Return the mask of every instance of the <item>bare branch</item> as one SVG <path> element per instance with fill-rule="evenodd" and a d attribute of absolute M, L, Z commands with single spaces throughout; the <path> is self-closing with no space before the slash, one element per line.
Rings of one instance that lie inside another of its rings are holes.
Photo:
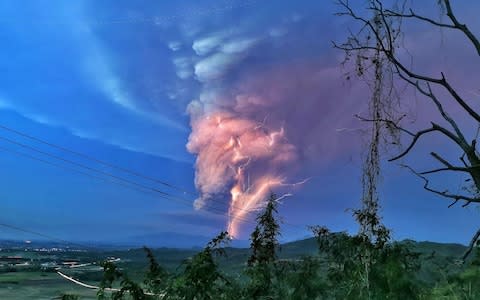
<path fill-rule="evenodd" d="M 424 181 L 424 189 L 428 191 L 443 197 L 455 200 L 454 204 L 458 201 L 466 201 L 468 206 L 471 202 L 480 203 L 480 198 L 478 197 L 471 197 L 463 195 L 449 193 L 447 190 L 443 191 L 441 191 L 434 189 L 429 186 L 430 183 L 428 178 L 424 176 L 420 173 L 414 170 L 414 169 L 407 165 L 403 164 L 399 165 L 410 170 L 411 172 Z"/>
<path fill-rule="evenodd" d="M 461 30 L 468 38 L 473 44 L 477 51 L 477 54 L 480 55 L 480 43 L 478 39 L 476 37 L 468 28 L 465 24 L 461 24 L 456 18 L 451 7 L 450 0 L 444 0 L 445 6 L 447 11 L 447 15 L 453 23 L 457 29 Z"/>
<path fill-rule="evenodd" d="M 440 79 L 418 74 L 412 71 L 406 67 L 391 53 L 385 53 L 392 63 L 396 66 L 408 76 L 415 79 L 437 84 L 442 86 L 446 89 L 459 105 L 467 111 L 467 113 L 477 121 L 480 122 L 480 115 L 471 108 L 466 102 L 456 91 L 450 84 L 446 79 L 444 74 L 442 72 Z"/>
<path fill-rule="evenodd" d="M 450 208 L 454 206 L 459 200 L 454 200 L 449 206 L 448 204 L 448 208 Z"/>
<path fill-rule="evenodd" d="M 465 159 L 465 154 L 464 152 L 460 158 L 459 158 L 463 163 L 467 168 L 468 166 L 468 165 Z"/>
<path fill-rule="evenodd" d="M 360 116 L 356 114 L 355 117 L 362 121 L 371 122 L 379 122 L 384 123 L 387 125 L 385 126 L 390 126 L 409 135 L 413 137 L 415 136 L 415 134 L 408 130 L 398 125 L 398 123 L 391 120 L 385 119 L 379 118 L 381 119 L 370 119 Z"/>
<path fill-rule="evenodd" d="M 463 264 L 466 260 L 470 254 L 473 250 L 476 245 L 478 240 L 479 240 L 480 236 L 480 228 L 476 233 L 471 240 L 467 249 L 467 250 L 462 257 Z"/>
<path fill-rule="evenodd" d="M 462 146 L 463 146 L 461 142 L 455 134 L 454 134 L 448 130 L 441 126 L 437 124 L 432 122 L 432 127 L 427 129 L 421 130 L 419 131 L 414 135 L 412 140 L 408 147 L 402 152 L 396 156 L 388 160 L 389 161 L 394 161 L 399 159 L 403 157 L 408 154 L 410 150 L 414 147 L 417 142 L 419 138 L 428 133 L 433 132 L 439 132 L 443 134 L 449 138 L 457 144 L 463 149 Z"/>
<path fill-rule="evenodd" d="M 436 153 L 434 152 L 429 153 L 436 159 L 446 166 L 446 167 L 451 168 L 453 168 L 453 165 L 451 164 L 446 160 Z"/>
<path fill-rule="evenodd" d="M 400 73 L 397 74 L 405 81 L 416 88 L 420 93 L 429 98 L 433 101 L 443 118 L 448 122 L 449 122 L 452 127 L 460 138 L 466 142 L 464 137 L 458 126 L 454 120 L 450 117 L 443 107 L 443 106 L 433 92 L 431 87 L 430 82 L 426 82 L 426 85 L 428 89 L 428 91 L 423 89 L 420 85 L 419 81 L 414 82 Z"/>
<path fill-rule="evenodd" d="M 376 51 L 377 49 L 376 47 L 370 46 L 363 46 L 355 47 L 350 45 L 344 44 L 340 45 L 336 43 L 333 41 L 332 43 L 334 48 L 345 51 L 353 51 L 368 50 L 372 50 Z"/>
<path fill-rule="evenodd" d="M 405 81 L 416 88 L 420 93 L 429 98 L 433 101 L 441 115 L 452 127 L 459 138 L 466 146 L 467 142 L 460 129 L 456 122 L 450 117 L 443 107 L 441 103 L 432 91 L 430 83 L 426 82 L 427 87 L 428 91 L 423 89 L 420 85 L 419 81 L 414 81 L 405 76 L 399 72 L 398 75 Z"/>
<path fill-rule="evenodd" d="M 388 17 L 412 18 L 418 19 L 432 24 L 436 26 L 454 29 L 458 29 L 456 26 L 449 24 L 442 23 L 426 17 L 417 14 L 411 9 L 409 10 L 410 14 L 405 14 L 386 9 L 383 13 Z"/>
<path fill-rule="evenodd" d="M 427 171 L 420 172 L 419 174 L 424 175 L 447 171 L 453 171 L 469 173 L 475 169 L 479 169 L 480 167 L 480 166 L 462 167 L 458 167 L 453 165 L 436 153 L 434 152 L 429 153 L 436 159 L 446 166 L 442 168 L 439 168 Z"/>
<path fill-rule="evenodd" d="M 432 121 L 430 128 L 414 132 L 407 130 L 400 125 L 400 121 L 389 115 L 375 115 L 368 119 L 357 116 L 360 120 L 374 122 L 377 128 L 380 123 L 386 127 L 408 135 L 412 138 L 405 150 L 388 161 L 394 161 L 406 156 L 416 145 L 420 138 L 432 132 L 440 133 L 459 146 L 463 153 L 461 160 L 465 166 L 457 166 L 449 162 L 434 152 L 430 154 L 443 165 L 439 168 L 419 173 L 412 170 L 416 175 L 425 180 L 425 189 L 444 197 L 454 200 L 453 204 L 460 200 L 465 201 L 464 207 L 473 202 L 480 203 L 480 198 L 476 194 L 472 197 L 461 195 L 452 194 L 447 191 L 441 191 L 431 188 L 427 179 L 424 175 L 442 172 L 465 172 L 471 176 L 477 189 L 480 189 L 480 159 L 476 150 L 476 138 L 471 143 L 466 139 L 462 130 L 455 119 L 451 117 L 434 91 L 435 86 L 445 90 L 452 99 L 474 120 L 480 123 L 480 115 L 457 91 L 446 78 L 444 73 L 434 76 L 418 71 L 412 67 L 405 64 L 396 52 L 397 44 L 397 39 L 400 35 L 396 25 L 401 23 L 403 18 L 416 19 L 433 25 L 462 31 L 474 45 L 480 56 L 480 46 L 478 40 L 465 25 L 459 23 L 452 10 L 449 0 L 444 0 L 448 16 L 450 20 L 445 23 L 417 14 L 412 10 L 406 13 L 403 8 L 398 12 L 393 10 L 385 9 L 381 0 L 369 0 L 370 5 L 367 9 L 373 11 L 373 16 L 362 16 L 357 14 L 347 0 L 339 0 L 340 5 L 345 9 L 340 15 L 347 15 L 360 23 L 362 30 L 357 34 L 351 34 L 347 41 L 339 46 L 335 42 L 333 46 L 346 52 L 346 62 L 355 51 L 357 55 L 357 72 L 361 77 L 366 69 L 363 63 L 363 57 L 372 58 L 371 65 L 378 65 L 378 58 L 388 62 L 387 68 L 392 76 L 397 75 L 403 80 L 412 86 L 423 95 L 430 99 L 437 109 L 441 116 L 449 124 L 446 128 Z M 376 77 L 375 82 L 382 80 Z M 371 43 L 372 37 L 376 43 Z"/>
<path fill-rule="evenodd" d="M 442 72 L 440 78 L 436 78 L 416 73 L 402 64 L 394 54 L 394 47 L 389 24 L 386 19 L 388 16 L 380 4 L 378 4 L 380 8 L 374 8 L 382 18 L 387 35 L 389 45 L 386 47 L 383 42 L 383 39 L 377 29 L 373 26 L 371 22 L 355 14 L 351 7 L 349 7 L 348 2 L 342 1 L 338 2 L 348 11 L 342 14 L 349 15 L 356 20 L 361 21 L 375 36 L 379 46 L 375 47 L 371 46 L 361 45 L 356 46 L 352 45 L 344 45 L 338 48 L 347 51 L 363 50 L 367 49 L 372 50 L 378 50 L 385 54 L 385 55 L 399 71 L 401 71 L 411 78 L 437 84 L 443 86 L 463 109 L 478 122 L 480 122 L 480 115 L 471 107 L 467 103 L 455 90 L 446 79 L 444 74 Z M 459 24 L 451 10 L 450 4 L 448 0 L 444 0 L 447 7 L 447 13 L 456 27 L 464 32 L 467 36 L 471 35 L 470 40 L 474 43 L 480 55 L 480 45 L 475 37 L 468 29 L 465 25 Z"/>

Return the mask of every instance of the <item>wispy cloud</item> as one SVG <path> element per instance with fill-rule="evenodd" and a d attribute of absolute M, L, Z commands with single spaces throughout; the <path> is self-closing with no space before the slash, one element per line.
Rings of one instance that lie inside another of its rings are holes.
<path fill-rule="evenodd" d="M 176 72 L 177 76 L 181 79 L 186 79 L 190 78 L 193 74 L 193 63 L 191 58 L 187 57 L 183 56 L 185 57 L 177 57 L 173 59 L 173 64 L 174 64 L 176 68 Z"/>
<path fill-rule="evenodd" d="M 235 63 L 237 57 L 224 53 L 216 53 L 206 58 L 201 60 L 195 64 L 195 74 L 197 79 L 202 82 L 207 82 L 213 80 L 218 79 L 227 71 L 229 67 Z"/>
<path fill-rule="evenodd" d="M 181 49 L 182 47 L 182 43 L 177 41 L 172 41 L 168 43 L 168 45 L 169 49 L 173 51 L 177 51 Z"/>
<path fill-rule="evenodd" d="M 216 32 L 204 37 L 196 39 L 193 43 L 192 48 L 198 56 L 203 56 L 211 53 L 223 43 L 225 38 L 229 35 L 226 31 L 222 31 L 220 32 Z"/>
<path fill-rule="evenodd" d="M 102 47 L 100 42 L 96 39 L 88 28 L 84 28 L 80 30 L 82 42 L 87 50 L 87 54 L 84 59 L 84 65 L 87 73 L 99 90 L 103 92 L 105 98 L 138 115 L 165 126 L 185 131 L 186 129 L 185 125 L 161 114 L 161 112 L 153 112 L 143 109 L 139 105 L 140 101 L 135 99 L 127 90 L 119 77 L 115 74 L 111 55 L 108 55 L 106 50 Z M 186 70 L 182 69 L 179 76 L 187 76 Z"/>
<path fill-rule="evenodd" d="M 210 81 L 218 79 L 227 72 L 229 68 L 239 62 L 246 53 L 258 40 L 258 39 L 246 37 L 238 38 L 234 38 L 223 36 L 221 38 L 227 40 L 221 46 L 219 45 L 218 49 L 206 57 L 200 58 L 194 67 L 196 77 L 199 81 L 204 83 Z M 212 52 L 212 48 L 207 52 Z"/>
<path fill-rule="evenodd" d="M 61 121 L 44 114 L 31 112 L 27 108 L 23 108 L 17 105 L 12 105 L 13 102 L 9 102 L 3 99 L 0 99 L 0 110 L 13 112 L 27 119 L 39 124 L 57 128 L 61 128 L 67 131 L 74 136 L 84 139 L 94 140 L 117 147 L 124 150 L 165 158 L 184 163 L 190 163 L 190 160 L 186 156 L 178 155 L 174 152 L 170 151 L 154 150 L 157 148 L 147 144 L 133 143 L 121 138 L 117 134 L 95 131 L 72 124 Z"/>

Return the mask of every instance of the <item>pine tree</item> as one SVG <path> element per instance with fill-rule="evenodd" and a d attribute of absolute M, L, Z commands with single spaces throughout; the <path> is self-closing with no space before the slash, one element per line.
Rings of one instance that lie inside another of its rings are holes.
<path fill-rule="evenodd" d="M 277 217 L 277 198 L 275 194 L 271 193 L 264 210 L 257 218 L 257 224 L 251 236 L 251 249 L 252 253 L 248 260 L 248 266 L 247 273 L 250 278 L 249 285 L 247 289 L 248 298 L 258 299 L 272 297 L 274 292 L 273 285 L 276 267 L 277 251 L 279 247 L 278 237 L 280 234 L 280 226 Z"/>

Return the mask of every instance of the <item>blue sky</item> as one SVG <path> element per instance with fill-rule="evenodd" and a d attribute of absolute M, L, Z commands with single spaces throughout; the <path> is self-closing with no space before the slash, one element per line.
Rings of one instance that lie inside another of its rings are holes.
<path fill-rule="evenodd" d="M 20 4 L 15 1 L 1 1 L 0 8 L 2 50 L 0 58 L 0 124 L 184 188 L 195 193 L 195 155 L 188 152 L 186 147 L 191 131 L 189 111 L 201 105 L 203 110 L 231 106 L 230 97 L 256 92 L 276 105 L 262 111 L 248 112 L 248 116 L 258 121 L 268 116 L 271 124 L 285 127 L 290 142 L 297 149 L 298 159 L 288 175 L 291 182 L 311 177 L 306 184 L 292 191 L 294 195 L 283 202 L 280 211 L 285 221 L 283 239 L 289 240 L 309 235 L 304 225 L 325 224 L 335 229 L 355 231 L 355 224 L 346 209 L 358 206 L 360 195 L 359 173 L 361 139 L 355 130 L 339 130 L 362 127 L 353 117 L 354 113 L 366 111 L 359 98 L 368 94 L 360 82 L 346 84 L 342 79 L 341 54 L 331 48 L 331 40 L 342 40 L 349 21 L 332 16 L 336 6 L 328 1 L 145 1 L 55 1 L 47 3 L 33 0 Z M 178 245 L 197 244 L 225 228 L 226 216 L 214 214 L 226 209 L 217 199 L 215 211 L 193 209 L 193 195 L 181 195 L 188 203 L 165 199 L 67 171 L 1 151 L 0 156 L 1 203 L 0 216 L 1 222 L 35 230 L 68 240 L 97 240 L 175 245 L 172 235 L 185 237 Z M 424 240 L 465 242 L 480 224 L 476 206 L 447 208 L 449 203 L 423 191 L 421 182 L 393 164 L 386 164 L 381 192 L 384 220 L 396 237 Z M 478 69 L 466 56 L 459 61 L 449 56 L 455 51 L 439 41 L 446 49 L 441 62 L 466 91 L 475 84 L 475 78 L 464 78 L 462 72 Z M 0 135 L 130 179 L 138 179 L 1 130 Z M 433 33 L 420 27 L 409 41 L 425 60 L 420 64 L 432 69 L 436 61 L 429 61 L 429 50 L 422 46 L 423 36 Z M 36 237 L 0 228 L 0 237 L 30 239 Z M 0 147 L 41 156 L 0 140 Z M 424 144 L 412 159 L 424 162 Z M 458 7 L 467 20 L 474 18 L 466 7 Z M 244 225 L 243 238 L 247 238 L 251 223 Z M 449 178 L 440 178 L 439 182 L 454 182 Z M 466 67 L 460 71 L 453 68 L 458 65 Z M 163 191 L 176 192 L 159 186 Z"/>

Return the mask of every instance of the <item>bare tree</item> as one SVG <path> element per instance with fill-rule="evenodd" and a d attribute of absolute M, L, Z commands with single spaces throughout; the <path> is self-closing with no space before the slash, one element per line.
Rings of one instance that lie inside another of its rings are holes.
<path fill-rule="evenodd" d="M 455 14 L 449 0 L 440 0 L 436 1 L 440 8 L 438 19 L 419 14 L 407 6 L 408 1 L 389 1 L 393 5 L 388 8 L 384 4 L 388 1 L 374 0 L 366 0 L 366 11 L 358 11 L 346 0 L 338 0 L 342 11 L 336 15 L 349 17 L 360 25 L 359 31 L 351 32 L 343 44 L 334 43 L 334 47 L 343 50 L 347 61 L 354 59 L 357 76 L 366 78 L 372 88 L 373 96 L 370 100 L 370 107 L 374 108 L 368 116 L 357 116 L 362 120 L 374 123 L 374 132 L 381 133 L 384 138 L 395 137 L 390 143 L 399 144 L 399 135 L 408 140 L 404 148 L 388 160 L 399 161 L 413 151 L 420 140 L 431 134 L 439 134 L 446 142 L 455 145 L 461 154 L 458 161 L 452 161 L 442 156 L 434 149 L 429 153 L 439 164 L 430 170 L 419 171 L 413 166 L 401 163 L 403 167 L 407 168 L 424 182 L 424 188 L 428 191 L 452 201 L 449 207 L 461 202 L 465 206 L 474 203 L 480 203 L 480 156 L 477 150 L 478 129 L 476 135 L 468 138 L 467 131 L 459 125 L 459 120 L 455 120 L 446 108 L 445 103 L 453 100 L 470 118 L 470 124 L 480 124 L 480 112 L 473 107 L 470 100 L 460 93 L 443 72 L 433 76 L 422 72 L 405 62 L 398 50 L 402 47 L 401 39 L 404 34 L 401 29 L 403 22 L 419 22 L 436 28 L 458 31 L 465 37 L 466 42 L 480 57 L 480 41 L 467 25 L 463 24 Z M 413 88 L 416 92 L 425 97 L 439 114 L 445 126 L 432 119 L 429 127 L 413 131 L 404 126 L 404 114 L 392 108 L 397 105 L 401 107 L 403 96 L 396 92 L 396 83 L 402 83 Z M 467 175 L 470 188 L 463 194 L 445 189 L 441 190 L 431 186 L 431 175 L 446 173 L 446 172 L 461 175 Z M 379 91 L 379 84 L 385 92 L 379 96 L 375 96 Z M 475 245 L 478 238 L 478 233 L 472 242 L 471 247 Z M 368 77 L 369 69 L 375 69 L 372 76 Z M 380 123 L 384 131 L 375 129 Z M 381 61 L 381 76 L 378 75 Z"/>

